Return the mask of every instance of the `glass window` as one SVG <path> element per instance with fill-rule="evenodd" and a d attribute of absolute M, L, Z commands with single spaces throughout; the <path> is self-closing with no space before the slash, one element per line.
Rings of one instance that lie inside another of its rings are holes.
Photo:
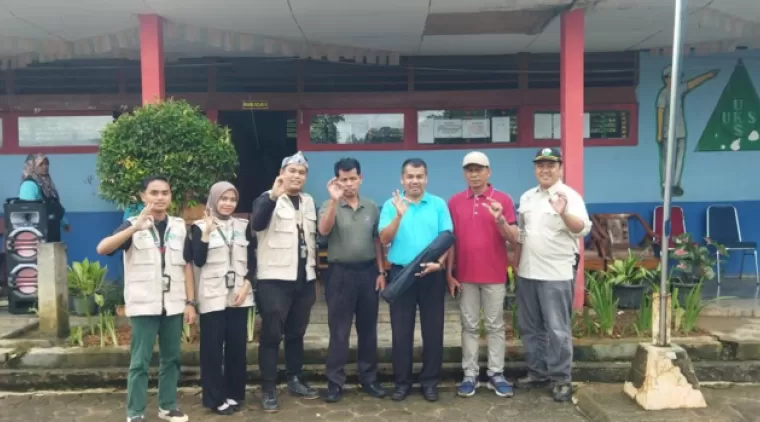
<path fill-rule="evenodd" d="M 584 113 L 584 139 L 628 139 L 629 135 L 629 123 L 630 113 L 627 111 L 609 110 L 610 111 L 601 110 L 599 111 L 592 111 Z M 559 112 L 539 112 L 534 114 L 534 139 L 561 139 L 561 117 Z"/>
<path fill-rule="evenodd" d="M 319 114 L 312 116 L 310 124 L 310 144 L 372 144 L 403 143 L 404 137 L 404 114 Z"/>
<path fill-rule="evenodd" d="M 113 122 L 113 115 L 94 115 L 92 116 L 45 116 L 19 117 L 18 121 L 19 131 L 19 147 L 26 147 L 86 146 L 98 146 L 100 142 L 101 132 L 107 124 Z"/>
<path fill-rule="evenodd" d="M 518 126 L 517 109 L 488 109 L 486 110 L 427 110 L 418 112 L 418 143 L 444 145 L 467 144 L 513 143 L 517 142 Z"/>

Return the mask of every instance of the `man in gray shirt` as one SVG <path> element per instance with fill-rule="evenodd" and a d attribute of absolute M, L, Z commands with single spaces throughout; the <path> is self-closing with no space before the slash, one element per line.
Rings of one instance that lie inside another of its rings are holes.
<path fill-rule="evenodd" d="M 329 181 L 327 187 L 330 197 L 319 209 L 318 233 L 328 238 L 328 251 L 329 277 L 326 284 L 326 294 L 330 335 L 326 368 L 326 375 L 329 381 L 325 402 L 338 402 L 342 397 L 342 392 L 346 377 L 344 369 L 347 362 L 352 319 L 355 313 L 358 339 L 357 363 L 363 391 L 376 398 L 382 398 L 386 394 L 383 388 L 377 381 L 377 321 L 379 301 L 378 292 L 386 287 L 382 247 L 376 233 L 380 210 L 373 201 L 359 196 L 359 190 L 362 180 L 360 163 L 354 158 L 343 158 L 334 165 L 335 178 Z"/>

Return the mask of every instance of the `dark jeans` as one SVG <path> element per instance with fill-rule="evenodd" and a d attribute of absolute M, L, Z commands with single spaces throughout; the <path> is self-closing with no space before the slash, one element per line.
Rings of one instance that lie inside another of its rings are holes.
<path fill-rule="evenodd" d="M 212 409 L 216 408 L 224 404 L 227 399 L 232 399 L 240 403 L 244 402 L 247 370 L 246 354 L 247 350 L 247 318 L 250 307 L 241 308 L 231 307 L 221 311 L 205 313 L 200 315 L 200 353 L 202 396 L 203 406 Z"/>
<path fill-rule="evenodd" d="M 379 296 L 375 288 L 377 277 L 377 267 L 374 261 L 355 264 L 330 264 L 330 277 L 326 286 L 326 294 L 330 335 L 328 353 L 326 364 L 326 376 L 330 382 L 342 387 L 346 379 L 344 368 L 348 360 L 349 341 L 353 317 L 356 314 L 356 330 L 358 338 L 357 366 L 359 379 L 362 384 L 372 384 L 377 378 L 377 325 Z"/>
<path fill-rule="evenodd" d="M 259 280 L 257 293 L 262 321 L 259 349 L 259 366 L 262 378 L 262 388 L 269 391 L 273 391 L 277 382 L 277 367 L 280 344 L 284 335 L 286 371 L 288 376 L 301 376 L 303 363 L 303 340 L 310 318 L 311 309 L 316 299 L 315 283 L 299 279 L 298 281 L 268 280 Z"/>
<path fill-rule="evenodd" d="M 413 349 L 416 310 L 419 304 L 423 347 L 422 356 L 423 366 L 419 376 L 419 381 L 422 386 L 434 386 L 438 384 L 442 367 L 443 353 L 444 301 L 446 292 L 445 273 L 441 271 L 422 277 L 418 277 L 410 288 L 390 304 L 390 310 L 392 333 L 392 356 L 395 386 L 408 386 L 412 385 Z M 393 265 L 389 280 L 403 267 Z"/>

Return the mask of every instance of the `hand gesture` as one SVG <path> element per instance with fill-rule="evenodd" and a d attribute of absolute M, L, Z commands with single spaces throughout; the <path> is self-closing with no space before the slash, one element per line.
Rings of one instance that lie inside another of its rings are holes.
<path fill-rule="evenodd" d="M 154 226 L 154 221 L 153 216 L 149 214 L 153 207 L 152 203 L 147 204 L 138 216 L 134 224 L 137 230 L 148 230 Z"/>
<path fill-rule="evenodd" d="M 205 211 L 203 220 L 204 222 L 204 233 L 208 235 L 218 228 L 217 220 L 212 214 L 211 210 L 207 208 Z"/>
<path fill-rule="evenodd" d="M 462 287 L 458 280 L 452 276 L 448 276 L 447 279 L 447 284 L 448 290 L 449 292 L 452 297 L 456 297 L 459 291 L 460 293 L 462 288 Z"/>
<path fill-rule="evenodd" d="M 196 311 L 194 306 L 190 305 L 186 305 L 184 312 L 184 322 L 191 325 L 195 322 L 197 315 Z"/>
<path fill-rule="evenodd" d="M 278 176 L 275 180 L 271 189 L 270 198 L 275 200 L 285 193 L 285 181 L 283 176 Z"/>
<path fill-rule="evenodd" d="M 426 263 L 421 263 L 420 266 L 424 269 L 420 272 L 415 274 L 415 276 L 422 277 L 423 277 L 431 273 L 439 271 L 442 269 L 441 264 L 437 262 L 430 262 Z"/>
<path fill-rule="evenodd" d="M 332 200 L 335 201 L 339 200 L 343 195 L 344 191 L 343 187 L 339 182 L 337 178 L 332 178 L 327 185 L 327 189 Z"/>
<path fill-rule="evenodd" d="M 408 209 L 409 203 L 407 199 L 402 197 L 399 190 L 396 190 L 393 194 L 392 203 L 396 209 L 399 216 L 403 216 Z"/>
<path fill-rule="evenodd" d="M 499 201 L 489 198 L 488 198 L 486 203 L 481 203 L 482 206 L 488 209 L 492 216 L 497 220 L 502 217 L 503 213 L 503 205 Z"/>
<path fill-rule="evenodd" d="M 379 292 L 380 291 L 384 290 L 386 287 L 386 279 L 384 275 L 383 274 L 379 274 L 376 279 L 376 283 L 375 290 Z"/>
<path fill-rule="evenodd" d="M 551 197 L 549 200 L 553 208 L 559 215 L 564 215 L 565 211 L 566 213 L 568 199 L 564 193 L 560 192 L 556 194 L 556 197 Z"/>
<path fill-rule="evenodd" d="M 238 307 L 244 303 L 250 292 L 251 284 L 246 280 L 244 280 L 243 286 L 235 295 L 233 306 Z"/>

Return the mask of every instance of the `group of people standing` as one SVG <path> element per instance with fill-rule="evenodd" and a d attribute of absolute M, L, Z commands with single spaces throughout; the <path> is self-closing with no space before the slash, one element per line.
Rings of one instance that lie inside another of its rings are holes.
<path fill-rule="evenodd" d="M 232 184 L 220 181 L 209 191 L 206 216 L 187 227 L 182 219 L 166 215 L 172 197 L 169 181 L 159 175 L 145 179 L 141 196 L 145 207 L 97 245 L 100 255 L 124 251 L 125 301 L 133 332 L 128 383 L 127 422 L 144 422 L 149 365 L 157 336 L 159 345 L 159 418 L 172 422 L 185 422 L 189 418 L 177 408 L 176 397 L 183 320 L 192 324 L 199 315 L 203 405 L 218 414 L 229 415 L 240 409 L 245 395 L 247 313 L 255 301 L 262 321 L 258 356 L 262 382 L 261 405 L 265 412 L 278 411 L 277 367 L 280 344 L 284 341 L 288 393 L 310 400 L 321 397 L 302 377 L 304 337 L 316 296 L 317 232 L 328 239 L 329 275 L 325 282 L 330 337 L 326 366 L 328 386 L 323 398 L 327 403 L 342 400 L 353 316 L 358 336 L 357 370 L 362 391 L 373 397 L 402 401 L 411 393 L 415 320 L 419 306 L 423 346 L 423 367 L 417 378 L 426 401 L 437 401 L 443 357 L 443 334 L 446 293 L 456 297 L 461 311 L 463 379 L 456 392 L 461 397 L 473 396 L 479 386 L 478 327 L 482 313 L 488 338 L 488 387 L 501 397 L 511 397 L 513 385 L 504 377 L 505 337 L 503 310 L 508 264 L 517 270 L 518 325 L 526 350 L 529 375 L 517 382 L 518 387 L 553 383 L 553 398 L 558 401 L 571 400 L 571 320 L 574 274 L 579 239 L 587 234 L 591 226 L 582 196 L 561 182 L 562 158 L 558 149 L 541 149 L 534 158 L 537 186 L 522 194 L 518 218 L 511 197 L 490 185 L 491 164 L 483 152 L 468 153 L 461 164 L 467 188 L 447 201 L 426 191 L 429 170 L 423 159 L 408 159 L 401 165 L 401 189 L 380 207 L 359 192 L 363 179 L 360 162 L 348 157 L 335 162 L 333 179 L 326 185 L 329 197 L 318 210 L 312 197 L 303 191 L 310 165 L 301 153 L 285 158 L 272 188 L 254 200 L 250 221 L 233 216 L 240 195 Z M 377 324 L 380 293 L 441 234 L 453 230 L 457 243 L 437 259 L 421 263 L 411 287 L 390 302 L 394 388 L 388 392 L 377 380 Z M 515 246 L 517 262 L 507 262 L 507 242 Z"/>

